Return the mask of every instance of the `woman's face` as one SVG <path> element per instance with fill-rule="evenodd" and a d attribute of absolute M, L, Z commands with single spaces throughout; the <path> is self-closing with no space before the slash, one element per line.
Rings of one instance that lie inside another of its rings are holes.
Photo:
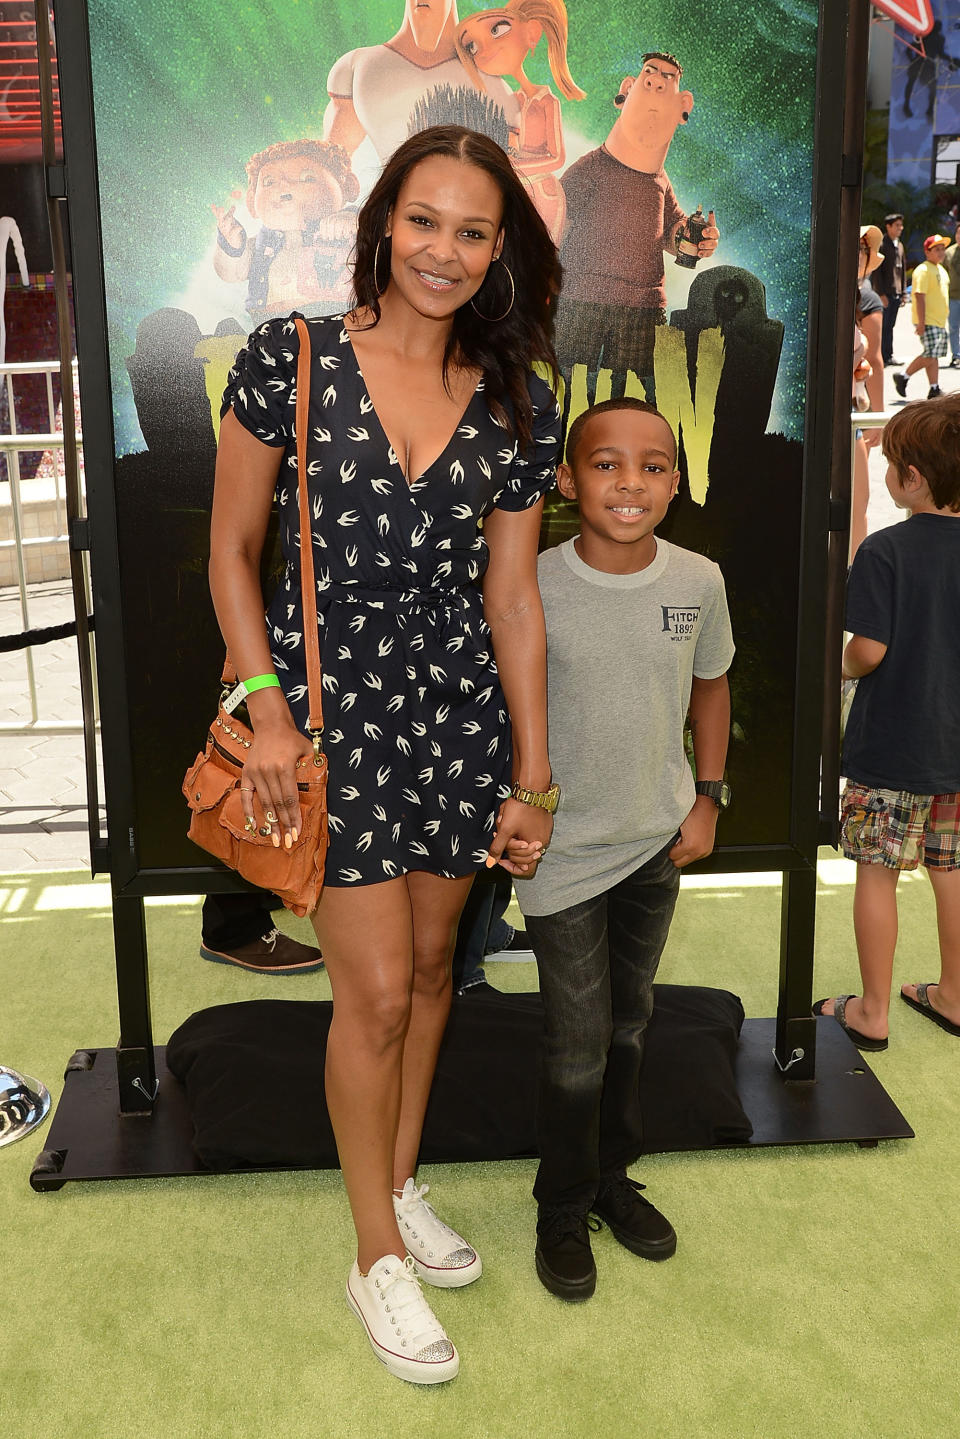
<path fill-rule="evenodd" d="M 501 225 L 503 205 L 499 184 L 483 169 L 449 156 L 436 155 L 422 160 L 408 173 L 390 213 L 386 232 L 391 238 L 391 286 L 418 313 L 438 319 L 447 319 L 479 291 L 491 262 L 499 256 L 503 242 Z"/>
<path fill-rule="evenodd" d="M 527 55 L 536 44 L 540 34 L 539 27 L 533 22 L 520 22 L 505 9 L 477 13 L 460 24 L 457 34 L 461 46 L 482 73 L 493 76 L 516 76 L 521 71 Z"/>

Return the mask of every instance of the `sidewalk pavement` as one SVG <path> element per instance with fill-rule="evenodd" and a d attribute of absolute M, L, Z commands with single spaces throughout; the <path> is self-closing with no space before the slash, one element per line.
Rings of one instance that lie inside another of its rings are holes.
<path fill-rule="evenodd" d="M 22 736 L 0 733 L 0 874 L 28 871 L 37 868 L 57 870 L 89 869 L 83 740 L 81 736 L 44 736 L 36 732 Z M 81 723 L 81 710 L 76 641 L 73 637 L 36 648 L 34 658 L 40 719 Z M 22 650 L 0 655 L 0 722 L 28 723 L 30 715 L 26 665 Z M 29 588 L 30 621 L 32 628 L 61 623 L 73 619 L 69 581 L 37 583 Z M 869 451 L 870 491 L 867 528 L 872 531 L 903 520 L 887 493 L 884 481 L 886 463 L 878 446 Z M 908 362 L 920 349 L 910 321 L 909 304 L 901 309 L 894 337 L 894 354 Z M 14 588 L 0 588 L 0 635 L 21 632 L 19 592 Z M 885 372 L 885 409 L 895 411 L 905 403 L 896 392 L 890 371 Z M 945 393 L 960 391 L 960 370 L 941 368 L 940 383 Z M 927 388 L 925 376 L 912 378 L 909 399 L 924 399 Z"/>

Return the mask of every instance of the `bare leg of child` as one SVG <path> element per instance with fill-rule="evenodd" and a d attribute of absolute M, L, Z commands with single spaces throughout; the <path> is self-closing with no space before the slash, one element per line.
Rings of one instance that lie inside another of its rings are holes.
<path fill-rule="evenodd" d="M 932 884 L 936 901 L 941 963 L 940 983 L 928 987 L 927 998 L 931 1006 L 955 1024 L 960 1024 L 960 869 L 952 870 L 928 868 L 927 872 Z M 916 1000 L 916 984 L 904 984 L 901 992 Z"/>
<path fill-rule="evenodd" d="M 887 1038 L 890 994 L 898 929 L 896 890 L 900 872 L 882 865 L 860 863 L 857 867 L 853 912 L 855 936 L 862 979 L 862 995 L 851 998 L 846 1005 L 845 1022 L 867 1036 L 878 1039 Z M 833 1000 L 824 1006 L 823 1014 L 833 1014 Z"/>

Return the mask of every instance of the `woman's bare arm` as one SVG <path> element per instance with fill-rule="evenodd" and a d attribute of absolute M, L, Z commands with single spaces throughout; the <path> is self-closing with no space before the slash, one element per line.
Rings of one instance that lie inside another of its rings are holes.
<path fill-rule="evenodd" d="M 484 614 L 491 631 L 494 653 L 511 721 L 513 737 L 513 780 L 532 790 L 543 791 L 551 785 L 551 774 L 547 748 L 546 686 L 546 640 L 542 605 L 537 581 L 536 560 L 543 505 L 541 501 L 521 512 L 493 510 L 483 524 L 490 557 L 483 585 Z M 552 829 L 552 817 L 541 809 L 510 799 L 503 804 L 490 854 L 512 872 L 523 872 L 527 865 L 515 865 L 501 858 L 509 840 L 526 842 L 532 853 L 548 844 Z M 514 859 L 523 853 L 519 847 L 510 846 Z"/>
<path fill-rule="evenodd" d="M 211 529 L 210 588 L 221 632 L 240 678 L 274 671 L 267 638 L 260 578 L 260 559 L 284 450 L 262 444 L 229 411 L 222 421 L 217 459 Z M 246 706 L 256 735 L 243 772 L 256 789 L 263 808 L 275 812 L 286 837 L 299 828 L 300 819 L 295 772 L 296 760 L 311 751 L 310 740 L 297 730 L 282 690 L 272 686 L 249 695 Z M 280 843 L 280 834 L 275 832 L 274 843 Z"/>

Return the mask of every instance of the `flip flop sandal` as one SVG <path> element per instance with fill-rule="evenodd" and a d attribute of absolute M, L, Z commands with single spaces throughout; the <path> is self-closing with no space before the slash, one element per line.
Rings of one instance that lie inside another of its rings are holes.
<path fill-rule="evenodd" d="M 912 998 L 901 992 L 901 997 L 906 1004 L 919 1013 L 929 1018 L 940 1027 L 953 1036 L 960 1038 L 960 1026 L 955 1024 L 933 1007 L 927 995 L 928 988 L 937 983 L 936 981 L 917 983 L 917 999 Z"/>
<path fill-rule="evenodd" d="M 829 1001 L 829 997 L 818 1001 L 812 1007 L 812 1013 L 818 1017 L 833 1017 L 856 1046 L 863 1051 L 872 1052 L 881 1052 L 888 1049 L 888 1038 L 878 1039 L 867 1036 L 846 1023 L 844 1015 L 847 1002 L 855 996 L 848 994 L 835 997 L 834 1002 L 835 1008 L 832 1016 L 823 1014 L 823 1006 Z"/>

